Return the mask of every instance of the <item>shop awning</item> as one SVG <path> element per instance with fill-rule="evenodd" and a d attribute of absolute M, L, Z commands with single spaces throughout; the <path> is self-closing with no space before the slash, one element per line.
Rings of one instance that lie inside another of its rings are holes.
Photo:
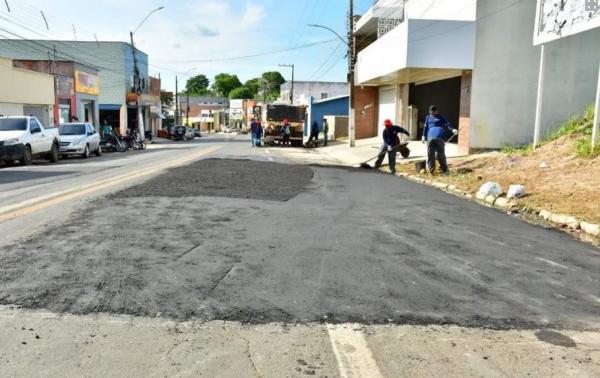
<path fill-rule="evenodd" d="M 100 104 L 99 106 L 99 110 L 103 111 L 120 111 L 122 105 L 118 104 Z"/>

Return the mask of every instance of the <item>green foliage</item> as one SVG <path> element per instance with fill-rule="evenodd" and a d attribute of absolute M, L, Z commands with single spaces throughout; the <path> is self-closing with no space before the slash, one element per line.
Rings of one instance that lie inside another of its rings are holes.
<path fill-rule="evenodd" d="M 512 155 L 512 154 L 525 155 L 533 151 L 533 146 L 532 144 L 520 145 L 514 145 L 504 144 L 506 145 L 502 145 L 501 150 L 502 153 Z"/>
<path fill-rule="evenodd" d="M 255 94 L 253 93 L 251 88 L 245 85 L 234 89 L 230 92 L 229 97 L 231 99 L 249 99 L 253 98 Z"/>
<path fill-rule="evenodd" d="M 217 95 L 224 97 L 228 97 L 233 90 L 237 88 L 242 87 L 242 84 L 237 76 L 225 73 L 220 74 L 216 75 L 213 83 L 212 88 Z"/>
<path fill-rule="evenodd" d="M 206 95 L 209 93 L 209 89 L 210 81 L 205 75 L 201 74 L 191 78 L 187 80 L 186 87 L 186 93 L 199 96 Z"/>
<path fill-rule="evenodd" d="M 275 71 L 269 71 L 262 74 L 263 86 L 263 90 L 265 90 L 267 94 L 267 99 L 272 100 L 276 99 L 280 93 L 280 86 L 286 82 L 285 78 L 279 72 Z"/>
<path fill-rule="evenodd" d="M 161 99 L 161 103 L 163 108 L 169 108 L 173 105 L 174 101 L 174 97 L 172 92 L 168 92 L 164 90 L 161 90 L 160 99 Z"/>

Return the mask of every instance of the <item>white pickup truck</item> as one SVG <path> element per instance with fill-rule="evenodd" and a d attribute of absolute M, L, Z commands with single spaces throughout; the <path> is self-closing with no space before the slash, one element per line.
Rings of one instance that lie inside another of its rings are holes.
<path fill-rule="evenodd" d="M 43 157 L 54 163 L 59 160 L 59 154 L 60 144 L 58 128 L 44 128 L 36 117 L 26 116 L 12 116 L 10 117 L 0 117 L 0 160 L 12 164 L 17 161 L 22 165 L 29 165 L 34 157 Z"/>

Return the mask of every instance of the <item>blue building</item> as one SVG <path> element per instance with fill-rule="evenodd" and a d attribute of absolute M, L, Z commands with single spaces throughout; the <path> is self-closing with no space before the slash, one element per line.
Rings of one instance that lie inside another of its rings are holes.
<path fill-rule="evenodd" d="M 305 136 L 310 135 L 310 127 L 314 121 L 318 122 L 320 132 L 323 130 L 323 118 L 326 116 L 349 116 L 349 95 L 344 95 L 320 100 L 316 100 L 312 97 L 308 112 L 307 124 L 305 126 Z"/>

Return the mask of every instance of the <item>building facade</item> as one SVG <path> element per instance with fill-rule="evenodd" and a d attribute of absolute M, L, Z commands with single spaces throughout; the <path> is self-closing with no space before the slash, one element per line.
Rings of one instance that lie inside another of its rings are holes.
<path fill-rule="evenodd" d="M 389 119 L 408 128 L 413 139 L 421 138 L 425 118 L 430 105 L 437 105 L 453 124 L 462 126 L 469 123 L 470 84 L 475 59 L 476 17 L 476 0 L 458 0 L 447 2 L 411 0 L 401 1 L 384 1 L 380 0 L 355 22 L 355 30 L 357 51 L 356 76 L 355 122 L 357 139 L 381 135 L 383 120 Z"/>
<path fill-rule="evenodd" d="M 469 135 L 467 140 L 461 138 L 463 150 L 494 149 L 506 144 L 515 145 L 530 143 L 533 139 L 541 47 L 533 45 L 536 10 L 536 1 L 524 1 L 512 5 L 492 0 L 479 0 L 477 12 L 477 44 L 473 77 L 470 127 L 460 131 Z M 595 100 L 596 82 L 600 60 L 600 49 L 597 44 L 600 39 L 600 29 L 595 29 L 554 41 L 546 44 L 542 122 L 541 137 L 547 135 L 572 115 L 580 112 Z"/>
<path fill-rule="evenodd" d="M 17 68 L 25 69 L 43 73 L 52 74 L 55 78 L 55 101 L 53 113 L 55 124 L 60 124 L 69 122 L 75 118 L 81 121 L 87 122 L 98 127 L 99 123 L 99 103 L 98 99 L 100 88 L 100 84 L 97 70 L 79 63 L 70 61 L 56 61 L 14 60 L 13 65 Z"/>
<path fill-rule="evenodd" d="M 149 102 L 153 103 L 154 99 L 144 101 L 143 97 L 149 93 L 148 56 L 144 53 L 123 42 L 20 40 L 0 39 L 0 54 L 18 60 L 49 60 L 49 56 L 54 61 L 72 61 L 97 70 L 100 84 L 100 90 L 98 96 L 98 120 L 101 124 L 106 120 L 123 134 L 128 127 L 137 127 L 139 118 L 144 121 L 144 125 L 148 124 L 152 106 Z M 134 52 L 140 75 L 141 93 L 137 94 L 134 88 Z"/>
<path fill-rule="evenodd" d="M 308 108 L 308 114 L 307 121 L 305 126 L 304 135 L 309 136 L 313 122 L 317 122 L 320 131 L 323 131 L 323 119 L 330 116 L 348 116 L 349 112 L 349 94 L 320 100 L 312 99 L 310 106 Z"/>
<path fill-rule="evenodd" d="M 42 123 L 44 127 L 50 127 L 55 123 L 54 120 L 53 108 L 55 103 L 54 82 L 54 77 L 51 75 L 23 69 L 15 68 L 11 59 L 0 57 L 0 100 L 0 115 L 7 116 L 13 116 L 32 115 L 37 117 Z"/>
<path fill-rule="evenodd" d="M 313 99 L 320 100 L 349 94 L 349 87 L 348 83 L 336 82 L 304 81 L 296 81 L 293 83 L 294 95 L 294 105 L 309 105 L 312 97 Z M 280 86 L 280 95 L 278 102 L 286 104 L 291 103 L 292 87 L 292 82 L 286 82 Z"/>
<path fill-rule="evenodd" d="M 180 119 L 182 120 L 182 124 L 198 128 L 206 132 L 220 131 L 222 126 L 226 126 L 229 112 L 229 99 L 216 97 L 194 96 L 184 96 L 179 96 L 179 107 L 181 114 Z"/>

